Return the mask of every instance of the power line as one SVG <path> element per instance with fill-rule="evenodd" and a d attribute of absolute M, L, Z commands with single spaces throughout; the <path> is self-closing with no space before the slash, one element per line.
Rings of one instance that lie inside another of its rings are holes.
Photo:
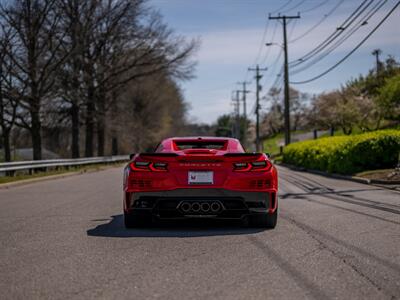
<path fill-rule="evenodd" d="M 306 0 L 301 0 L 299 3 L 294 6 L 283 11 L 280 12 L 282 13 L 286 13 L 291 11 L 297 8 L 303 4 Z"/>
<path fill-rule="evenodd" d="M 264 57 L 260 62 L 261 66 L 263 63 L 264 65 L 267 60 L 269 56 L 271 49 L 272 48 L 268 48 Z M 272 36 L 271 41 L 274 42 L 274 40 L 276 33 L 277 28 L 277 24 L 275 21 L 275 25 L 274 27 Z M 263 42 L 263 47 L 265 46 Z"/>
<path fill-rule="evenodd" d="M 349 57 L 362 46 L 377 29 L 381 26 L 394 11 L 400 4 L 399 0 L 396 4 L 386 15 L 374 28 L 368 35 L 364 37 L 364 39 L 354 48 L 346 55 L 334 65 L 325 71 L 318 75 L 307 80 L 294 82 L 291 82 L 291 84 L 303 84 L 311 82 L 320 78 L 327 74 L 333 70 L 337 67 Z"/>
<path fill-rule="evenodd" d="M 336 28 L 336 30 L 323 41 L 312 50 L 298 59 L 289 63 L 291 66 L 295 66 L 304 62 L 305 61 L 309 60 L 309 59 L 317 54 L 325 48 L 343 33 L 344 28 L 345 28 L 350 25 L 358 18 L 359 14 L 363 12 L 370 4 L 372 4 L 373 0 L 364 0 L 350 15 L 340 26 Z M 370 2 L 364 7 L 364 4 L 368 1 Z M 354 15 L 358 15 L 354 18 L 353 17 Z"/>
<path fill-rule="evenodd" d="M 313 10 L 317 9 L 322 6 L 329 2 L 331 0 L 327 0 L 323 1 L 315 6 L 305 10 L 299 12 L 303 14 Z"/>
<path fill-rule="evenodd" d="M 265 41 L 268 30 L 269 19 L 268 19 L 264 28 L 262 39 L 260 45 L 256 58 L 254 62 L 254 66 L 255 65 L 257 64 L 261 54 L 262 50 L 264 46 Z"/>
<path fill-rule="evenodd" d="M 332 13 L 336 11 L 345 0 L 340 0 L 332 9 L 321 18 L 318 22 L 303 33 L 292 40 L 289 41 L 289 43 L 293 43 L 303 38 L 309 34 L 321 25 Z"/>
<path fill-rule="evenodd" d="M 292 2 L 292 0 L 287 1 L 283 6 L 282 6 L 275 10 L 271 12 L 270 13 L 272 14 L 280 11 Z"/>
<path fill-rule="evenodd" d="M 281 57 L 283 53 L 283 49 L 284 48 L 280 47 L 280 51 L 276 57 L 273 64 L 270 68 L 271 72 L 268 73 L 274 74 L 276 73 L 276 69 Z M 290 30 L 288 36 L 288 38 L 289 40 L 292 35 L 298 19 L 295 19 L 292 24 L 292 26 Z M 266 75 L 266 81 L 265 79 L 264 85 L 267 85 L 268 78 Z M 283 74 L 283 66 L 279 72 L 279 73 Z M 273 88 L 275 84 L 275 83 L 270 87 Z M 271 47 L 268 47 L 268 49 L 271 49 Z M 276 25 L 279 23 L 275 22 Z"/>
<path fill-rule="evenodd" d="M 381 0 L 383 1 L 377 3 L 367 14 L 364 18 L 360 20 L 355 24 L 353 28 L 349 29 L 349 31 L 334 44 L 328 48 L 325 52 L 322 53 L 314 59 L 306 64 L 306 65 L 294 71 L 293 74 L 296 74 L 305 70 L 313 66 L 327 56 L 333 51 L 341 45 L 359 29 L 363 26 L 367 24 L 370 19 L 371 18 L 380 10 L 387 1 L 388 0 Z"/>

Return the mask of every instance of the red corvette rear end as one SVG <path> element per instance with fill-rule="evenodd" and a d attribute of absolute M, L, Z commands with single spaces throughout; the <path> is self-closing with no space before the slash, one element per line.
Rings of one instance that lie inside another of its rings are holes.
<path fill-rule="evenodd" d="M 125 226 L 129 228 L 150 225 L 154 219 L 178 219 L 197 218 L 236 219 L 245 221 L 249 226 L 272 228 L 276 227 L 278 210 L 277 191 L 277 171 L 270 161 L 267 155 L 260 153 L 246 153 L 238 140 L 230 138 L 200 137 L 191 138 L 172 138 L 164 140 L 157 148 L 154 153 L 144 153 L 134 155 L 124 171 L 124 208 Z"/>

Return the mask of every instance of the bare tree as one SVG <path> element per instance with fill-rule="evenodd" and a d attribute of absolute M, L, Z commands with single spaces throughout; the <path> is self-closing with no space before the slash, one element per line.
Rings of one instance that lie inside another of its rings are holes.
<path fill-rule="evenodd" d="M 85 156 L 93 156 L 97 144 L 97 155 L 104 155 L 106 142 L 107 124 L 110 109 L 123 104 L 126 108 L 130 107 L 127 101 L 120 102 L 122 98 L 129 99 L 132 105 L 144 105 L 146 112 L 154 103 L 163 108 L 159 111 L 163 117 L 161 125 L 178 130 L 180 126 L 169 120 L 184 122 L 185 106 L 176 81 L 191 79 L 194 67 L 191 57 L 197 46 L 197 41 L 187 41 L 183 38 L 174 34 L 162 20 L 161 16 L 150 8 L 144 0 L 13 0 L 0 3 L 0 22 L 9 34 L 8 46 L 3 49 L 0 57 L 1 117 L 0 121 L 8 126 L 2 129 L 2 134 L 10 134 L 8 129 L 14 123 L 30 132 L 34 159 L 42 159 L 42 132 L 53 132 L 52 136 L 58 137 L 60 131 L 71 130 L 71 157 L 79 157 L 81 152 L 80 145 L 82 129 L 84 129 L 85 147 Z M 163 85 L 163 91 L 173 97 L 159 97 L 157 101 L 143 102 L 142 99 L 153 99 L 154 95 L 146 96 L 148 90 L 156 89 Z M 143 123 L 144 128 L 156 128 L 157 133 L 163 131 L 154 124 Z M 137 85 L 146 81 L 146 91 Z M 129 115 L 126 109 L 121 109 L 119 113 Z M 133 95 L 126 95 L 127 89 Z M 55 141 L 52 145 L 61 145 Z"/>
<path fill-rule="evenodd" d="M 2 5 L 0 9 L 0 15 L 7 26 L 12 30 L 13 34 L 12 44 L 15 50 L 12 52 L 6 51 L 6 56 L 12 63 L 14 67 L 14 79 L 23 87 L 19 96 L 20 113 L 18 118 L 20 126 L 27 128 L 30 132 L 32 140 L 33 154 L 33 159 L 38 160 L 42 159 L 42 144 L 41 129 L 42 125 L 41 112 L 45 101 L 50 101 L 55 81 L 55 74 L 57 69 L 67 56 L 59 57 L 59 50 L 63 43 L 63 33 L 58 32 L 58 27 L 60 20 L 60 16 L 55 9 L 55 0 L 17 0 L 13 3 L 6 5 Z"/>
<path fill-rule="evenodd" d="M 56 2 L 58 11 L 62 17 L 60 28 L 65 34 L 64 41 L 64 47 L 59 50 L 68 55 L 67 59 L 59 69 L 57 75 L 57 89 L 59 93 L 59 113 L 66 114 L 70 121 L 71 135 L 71 155 L 74 159 L 80 156 L 80 130 L 82 109 L 85 105 L 85 99 L 87 96 L 84 86 L 84 79 L 83 75 L 84 67 L 84 59 L 88 40 L 90 40 L 95 23 L 94 15 L 99 2 L 100 1 L 92 0 L 83 1 L 79 0 L 59 0 Z"/>
<path fill-rule="evenodd" d="M 2 142 L 4 149 L 4 161 L 11 161 L 11 157 L 10 134 L 15 122 L 16 116 L 17 103 L 14 97 L 15 93 L 13 82 L 13 76 L 12 74 L 13 70 L 12 65 L 6 57 L 6 52 L 12 52 L 12 46 L 10 42 L 10 31 L 3 26 L 1 26 L 0 39 L 0 125 L 2 137 Z"/>
<path fill-rule="evenodd" d="M 194 65 L 189 60 L 197 44 L 194 40 L 188 43 L 182 38 L 174 36 L 172 32 L 162 21 L 161 17 L 155 13 L 146 11 L 142 1 L 109 1 L 100 6 L 97 14 L 99 18 L 94 29 L 91 41 L 93 51 L 87 53 L 86 60 L 88 96 L 86 110 L 86 149 L 84 153 L 88 156 L 93 155 L 93 140 L 94 118 L 97 122 L 97 139 L 98 155 L 104 155 L 105 127 L 105 117 L 108 110 L 113 104 L 125 86 L 140 78 L 161 72 L 172 78 L 187 79 L 191 77 Z"/>

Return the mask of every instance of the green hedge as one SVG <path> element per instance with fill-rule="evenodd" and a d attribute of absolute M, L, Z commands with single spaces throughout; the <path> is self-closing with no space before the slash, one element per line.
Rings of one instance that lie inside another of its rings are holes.
<path fill-rule="evenodd" d="M 363 171 L 368 170 L 387 168 L 392 168 L 397 164 L 400 150 L 400 130 L 383 130 L 351 136 L 342 136 L 321 138 L 316 140 L 310 140 L 291 144 L 283 149 L 283 162 L 286 163 L 311 169 L 326 171 L 331 173 L 352 174 Z"/>

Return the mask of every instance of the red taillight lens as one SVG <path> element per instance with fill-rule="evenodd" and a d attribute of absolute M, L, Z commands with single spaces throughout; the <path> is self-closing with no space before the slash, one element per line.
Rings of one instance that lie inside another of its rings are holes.
<path fill-rule="evenodd" d="M 163 172 L 167 171 L 167 164 L 165 163 L 143 162 L 145 161 L 135 161 L 137 162 L 132 162 L 130 165 L 131 170 L 134 171 L 148 171 Z"/>
<path fill-rule="evenodd" d="M 239 163 L 234 163 L 234 171 L 242 172 L 251 171 L 267 171 L 271 168 L 272 164 L 268 161 L 258 161 L 254 162 L 248 163 L 243 162 Z"/>
<path fill-rule="evenodd" d="M 249 171 L 251 168 L 251 164 L 243 162 L 244 163 L 236 163 L 232 164 L 234 165 L 234 171 L 242 172 L 245 171 Z"/>

